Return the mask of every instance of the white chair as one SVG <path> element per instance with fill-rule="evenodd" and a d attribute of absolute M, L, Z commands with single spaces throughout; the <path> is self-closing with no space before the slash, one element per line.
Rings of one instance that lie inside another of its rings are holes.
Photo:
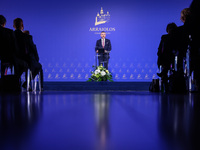
<path fill-rule="evenodd" d="M 15 73 L 14 69 L 14 65 L 10 63 L 1 63 L 2 66 L 4 66 L 5 70 L 1 70 L 1 71 L 5 71 L 4 75 L 7 75 L 8 73 L 9 68 L 11 70 L 10 73 L 12 75 L 16 74 Z M 1 68 L 2 68 L 2 67 L 1 66 Z"/>
<path fill-rule="evenodd" d="M 38 76 L 37 74 L 34 80 L 34 86 L 33 91 L 36 92 L 37 90 L 37 81 L 38 83 L 39 92 L 43 91 L 42 90 L 41 85 L 41 73 L 39 71 Z"/>
<path fill-rule="evenodd" d="M 29 91 L 30 87 L 30 85 L 33 90 L 33 92 L 36 92 L 37 90 L 37 80 L 39 84 L 38 83 L 39 87 L 39 91 L 41 92 L 42 91 L 41 86 L 41 79 L 40 72 L 36 75 L 34 79 L 33 78 L 32 73 L 30 69 L 28 69 L 27 74 L 27 93 Z"/>
<path fill-rule="evenodd" d="M 163 90 L 162 89 L 162 80 L 160 76 L 159 78 L 159 91 Z M 163 67 L 162 69 L 162 65 L 160 65 L 159 71 L 161 74 Z"/>
<path fill-rule="evenodd" d="M 32 86 L 32 90 L 33 88 L 33 80 L 32 73 L 30 69 L 28 69 L 27 72 L 27 92 L 29 92 L 30 86 Z M 31 85 L 30 84 L 31 82 Z"/>

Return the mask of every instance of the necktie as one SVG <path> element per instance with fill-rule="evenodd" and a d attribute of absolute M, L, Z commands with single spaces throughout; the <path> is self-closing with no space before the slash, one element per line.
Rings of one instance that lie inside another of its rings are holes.
<path fill-rule="evenodd" d="M 105 45 L 104 40 L 104 38 L 102 43 L 103 49 Z"/>

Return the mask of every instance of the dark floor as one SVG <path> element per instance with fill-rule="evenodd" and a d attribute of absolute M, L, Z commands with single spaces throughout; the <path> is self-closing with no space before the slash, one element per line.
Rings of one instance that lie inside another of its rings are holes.
<path fill-rule="evenodd" d="M 49 91 L 45 91 L 40 94 L 36 93 L 4 94 L 0 94 L 0 150 L 187 150 L 200 149 L 200 95 L 195 93 L 185 95 L 173 94 L 164 94 L 144 92 L 85 92 L 77 92 L 68 91 L 63 92 Z"/>

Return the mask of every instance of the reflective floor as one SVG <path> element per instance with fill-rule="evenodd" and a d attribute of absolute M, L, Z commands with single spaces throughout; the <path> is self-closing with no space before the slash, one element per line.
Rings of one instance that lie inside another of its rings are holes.
<path fill-rule="evenodd" d="M 196 94 L 188 94 L 184 95 L 151 93 L 147 92 L 47 92 L 40 93 L 0 94 L 0 150 L 187 150 L 200 149 L 200 95 Z"/>

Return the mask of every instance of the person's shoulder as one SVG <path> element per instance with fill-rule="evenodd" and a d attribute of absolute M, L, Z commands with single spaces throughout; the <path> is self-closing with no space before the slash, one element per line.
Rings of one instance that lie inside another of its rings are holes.
<path fill-rule="evenodd" d="M 13 30 L 8 28 L 3 28 L 9 32 L 13 32 Z"/>
<path fill-rule="evenodd" d="M 23 35 L 23 32 L 20 30 L 15 30 L 14 33 L 18 35 Z"/>
<path fill-rule="evenodd" d="M 110 42 L 110 40 L 109 39 L 105 39 L 105 40 Z"/>
<path fill-rule="evenodd" d="M 178 26 L 177 29 L 183 29 L 184 27 L 184 25 L 180 25 L 182 26 Z"/>
<path fill-rule="evenodd" d="M 170 39 L 171 37 L 171 35 L 169 34 L 165 34 L 163 35 L 162 35 L 161 39 L 162 41 L 166 41 Z"/>
<path fill-rule="evenodd" d="M 29 35 L 25 33 L 23 33 L 26 38 L 32 39 L 32 35 Z"/>
<path fill-rule="evenodd" d="M 184 29 L 184 25 L 180 25 L 182 26 L 178 26 L 175 31 L 180 32 L 182 32 Z"/>
<path fill-rule="evenodd" d="M 14 36 L 14 31 L 11 29 L 7 28 L 3 28 L 5 34 L 10 37 Z"/>
<path fill-rule="evenodd" d="M 162 39 L 165 38 L 169 37 L 168 36 L 168 34 L 165 34 L 161 36 Z"/>
<path fill-rule="evenodd" d="M 3 28 L 4 31 L 8 33 L 13 33 L 13 30 L 8 28 Z"/>
<path fill-rule="evenodd" d="M 13 32 L 17 32 L 15 33 L 20 32 L 21 32 L 21 30 L 16 30 Z"/>

